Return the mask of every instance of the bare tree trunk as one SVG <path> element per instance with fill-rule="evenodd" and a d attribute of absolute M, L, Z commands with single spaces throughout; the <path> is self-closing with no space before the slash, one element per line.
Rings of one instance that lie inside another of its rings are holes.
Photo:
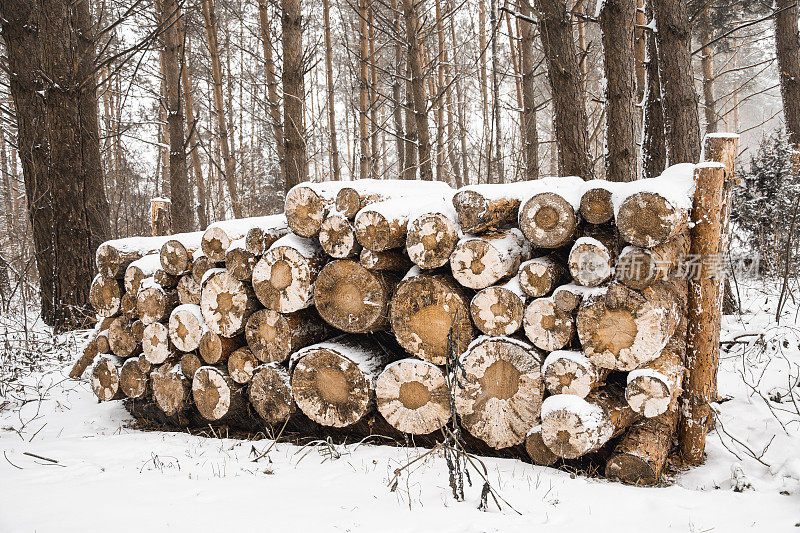
<path fill-rule="evenodd" d="M 481 176 L 487 176 L 490 174 L 490 168 L 483 171 L 482 164 L 485 157 L 488 165 L 488 160 L 491 159 L 490 154 L 491 147 L 489 143 L 488 126 L 489 124 L 487 78 L 486 55 L 487 46 L 486 35 L 486 0 L 478 0 L 479 8 L 479 26 L 478 30 L 479 40 L 479 83 L 481 92 L 482 112 L 482 138 L 487 144 L 485 149 L 479 149 L 478 181 L 481 182 Z M 482 180 L 487 181 L 485 177 Z"/>
<path fill-rule="evenodd" d="M 307 180 L 307 154 L 305 141 L 304 108 L 305 93 L 304 84 L 304 68 L 302 38 L 302 0 L 282 0 L 282 19 L 283 77 L 284 112 L 286 164 L 285 186 L 287 191 L 294 185 Z"/>
<path fill-rule="evenodd" d="M 217 32 L 217 19 L 213 0 L 201 0 L 202 8 L 212 67 L 214 113 L 216 117 L 219 143 L 223 158 L 225 179 L 231 198 L 231 206 L 235 217 L 239 219 L 243 216 L 236 184 L 236 163 L 230 148 L 229 131 L 226 115 L 222 90 L 223 78 L 219 55 Z"/>
<path fill-rule="evenodd" d="M 359 179 L 365 179 L 370 177 L 371 159 L 368 111 L 369 113 L 369 84 L 368 80 L 369 70 L 368 62 L 369 46 L 367 13 L 369 0 L 358 0 L 359 36 L 359 133 L 360 145 L 359 168 Z"/>
<path fill-rule="evenodd" d="M 285 168 L 286 162 L 283 121 L 281 115 L 279 98 L 277 92 L 277 84 L 272 49 L 272 41 L 270 27 L 270 19 L 268 11 L 268 0 L 259 0 L 259 20 L 265 57 L 266 69 L 266 76 L 268 96 L 268 104 L 273 133 L 275 140 L 281 174 L 285 180 L 286 172 Z"/>
<path fill-rule="evenodd" d="M 798 16 L 798 6 L 790 0 L 776 0 L 776 6 L 778 13 L 775 17 L 775 40 L 780 78 L 785 123 L 790 143 L 796 146 L 800 145 L 800 39 L 797 26 Z"/>
<path fill-rule="evenodd" d="M 462 92 L 461 79 L 461 74 L 458 67 L 458 60 L 454 52 L 453 65 L 453 75 L 455 78 L 455 86 L 457 101 L 457 113 L 459 133 L 458 132 L 461 148 L 461 184 L 465 185 L 469 184 L 469 173 L 467 141 L 466 137 L 467 131 L 465 123 L 466 105 Z M 452 46 L 455 48 L 457 42 L 456 37 L 454 17 L 450 17 L 449 23 Z M 453 10 L 453 1 L 449 2 L 449 9 Z"/>
<path fill-rule="evenodd" d="M 494 163 L 494 171 L 488 169 L 493 178 L 490 182 L 497 183 L 505 183 L 504 168 L 501 149 L 502 136 L 499 87 L 498 66 L 497 32 L 498 28 L 496 0 L 491 0 L 490 7 L 491 46 L 492 56 L 492 111 L 494 126 L 494 145 L 495 150 Z"/>
<path fill-rule="evenodd" d="M 702 81 L 704 114 L 706 122 L 706 133 L 712 133 L 717 131 L 718 127 L 718 118 L 716 110 L 716 103 L 714 95 L 714 83 L 713 48 L 710 46 L 704 46 L 701 50 L 701 61 Z M 712 39 L 712 30 L 710 14 L 710 6 L 708 4 L 702 11 L 697 25 L 699 32 L 699 38 L 703 46 Z"/>
<path fill-rule="evenodd" d="M 691 37 L 686 1 L 681 0 L 659 0 L 653 2 L 653 6 L 657 29 L 656 35 L 658 49 L 660 76 L 664 98 L 664 110 L 668 160 L 670 165 L 684 162 L 698 163 L 700 154 L 700 134 L 698 110 L 698 99 L 694 83 L 690 49 Z"/>
<path fill-rule="evenodd" d="M 636 0 L 605 0 L 600 15 L 600 21 L 605 56 L 604 60 L 606 107 L 605 117 L 606 125 L 606 180 L 620 182 L 634 181 L 636 177 L 636 146 L 634 136 L 635 127 L 634 112 L 636 89 L 635 77 L 634 26 L 636 11 Z"/>
<path fill-rule="evenodd" d="M 172 226 L 174 231 L 179 233 L 192 231 L 194 226 L 191 205 L 191 193 L 188 181 L 184 135 L 185 122 L 181 99 L 181 71 L 185 70 L 184 59 L 182 52 L 183 44 L 178 31 L 178 21 L 181 17 L 176 0 L 161 0 L 161 23 L 164 28 L 163 41 L 164 41 L 163 60 L 165 87 L 165 101 L 169 134 L 169 160 L 170 194 L 172 206 Z"/>
<path fill-rule="evenodd" d="M 411 63 L 406 59 L 405 104 L 406 142 L 404 153 L 406 158 L 403 173 L 403 179 L 412 180 L 416 179 L 418 163 L 417 137 L 416 118 L 414 112 Z"/>
<path fill-rule="evenodd" d="M 538 154 L 538 132 L 536 120 L 535 83 L 535 74 L 534 41 L 535 33 L 533 24 L 523 19 L 520 23 L 521 29 L 521 47 L 522 87 L 523 103 L 521 117 L 521 138 L 526 168 L 524 176 L 526 180 L 538 179 L 539 175 Z M 528 17 L 532 15 L 530 0 L 521 0 L 520 5 L 522 14 Z"/>
<path fill-rule="evenodd" d="M 535 6 L 541 14 L 540 23 L 540 33 L 548 69 L 548 75 L 552 92 L 555 138 L 558 150 L 559 171 L 564 175 L 575 175 L 585 179 L 591 179 L 593 175 L 591 160 L 588 150 L 588 124 L 584 102 L 580 70 L 572 34 L 571 23 L 564 0 L 535 0 Z"/>
<path fill-rule="evenodd" d="M 431 163 L 431 151 L 427 109 L 427 99 L 419 39 L 419 31 L 420 27 L 417 10 L 418 8 L 414 0 L 403 0 L 403 4 L 408 50 L 408 59 L 411 72 L 411 81 L 415 121 L 418 144 L 420 178 L 424 180 L 433 181 L 433 174 Z"/>
<path fill-rule="evenodd" d="M 179 35 L 184 39 L 184 63 L 181 73 L 181 79 L 184 108 L 187 121 L 188 133 L 187 144 L 190 150 L 191 160 L 197 191 L 198 204 L 197 208 L 198 222 L 201 228 L 209 226 L 209 220 L 207 208 L 207 196 L 205 180 L 197 142 L 199 135 L 198 122 L 194 115 L 194 100 L 192 86 L 192 79 L 189 72 L 190 42 L 184 31 L 182 21 L 179 21 Z"/>
<path fill-rule="evenodd" d="M 642 154 L 642 178 L 648 178 L 658 176 L 666 167 L 667 160 L 664 117 L 661 88 L 659 73 L 659 60 L 655 32 L 649 31 L 645 35 L 646 43 L 645 68 L 646 82 L 646 89 L 644 97 Z M 654 0 L 646 0 L 645 13 L 648 20 L 652 20 L 653 12 L 652 4 Z"/>
<path fill-rule="evenodd" d="M 401 98 L 403 98 L 400 85 L 404 70 L 402 41 L 401 36 L 400 12 L 398 6 L 398 0 L 392 0 L 391 4 L 392 18 L 392 30 L 395 37 L 394 48 L 395 56 L 394 75 L 392 83 L 393 117 L 396 141 L 398 168 L 398 176 L 403 176 L 405 172 L 405 134 L 403 126 L 403 120 Z"/>
<path fill-rule="evenodd" d="M 375 44 L 374 7 L 372 1 L 368 8 L 368 37 L 369 49 L 368 62 L 370 78 L 369 88 L 370 102 L 369 106 L 370 112 L 370 177 L 376 178 L 380 175 L 379 166 L 380 159 L 379 134 L 378 80 L 377 75 L 378 70 Z"/>
<path fill-rule="evenodd" d="M 330 21 L 329 6 L 329 0 L 323 0 L 324 29 L 325 39 L 325 57 L 326 79 L 327 101 L 330 144 L 330 157 L 331 173 L 332 179 L 337 181 L 341 180 L 339 162 L 339 154 L 336 133 L 335 106 L 334 91 L 334 82 L 332 64 L 332 47 Z"/>

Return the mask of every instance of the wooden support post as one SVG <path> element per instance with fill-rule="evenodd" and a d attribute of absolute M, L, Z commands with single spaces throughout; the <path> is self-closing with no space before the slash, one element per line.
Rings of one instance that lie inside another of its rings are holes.
<path fill-rule="evenodd" d="M 153 236 L 160 236 L 172 234 L 171 200 L 160 197 L 151 199 L 151 223 Z"/>

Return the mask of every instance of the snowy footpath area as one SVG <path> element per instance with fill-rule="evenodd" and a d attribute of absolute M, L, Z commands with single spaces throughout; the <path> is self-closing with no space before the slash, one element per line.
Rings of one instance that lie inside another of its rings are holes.
<path fill-rule="evenodd" d="M 355 531 L 516 532 L 605 531 L 763 532 L 800 531 L 800 336 L 796 302 L 790 301 L 779 326 L 774 320 L 774 291 L 743 288 L 744 314 L 724 319 L 719 386 L 718 423 L 708 440 L 706 465 L 672 474 L 672 485 L 653 488 L 637 488 L 508 459 L 485 458 L 491 484 L 507 503 L 499 509 L 490 501 L 488 512 L 478 510 L 482 482 L 475 475 L 464 502 L 453 501 L 444 458 L 432 453 L 402 471 L 395 491 L 390 486 L 395 471 L 427 450 L 366 444 L 342 446 L 316 445 L 300 446 L 268 440 L 246 441 L 131 429 L 132 420 L 119 402 L 98 403 L 86 383 L 65 378 L 87 335 L 78 333 L 52 339 L 43 329 L 29 331 L 27 352 L 17 318 L 0 317 L 0 523 L 0 532 L 139 531 L 203 532 L 208 531 Z"/>

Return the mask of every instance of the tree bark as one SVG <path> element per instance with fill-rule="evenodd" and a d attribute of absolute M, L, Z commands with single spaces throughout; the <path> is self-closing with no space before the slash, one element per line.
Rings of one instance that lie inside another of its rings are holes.
<path fill-rule="evenodd" d="M 534 45 L 535 29 L 533 23 L 521 19 L 520 23 L 521 33 L 521 40 L 520 47 L 521 51 L 522 85 L 523 105 L 521 121 L 521 135 L 525 164 L 525 179 L 530 180 L 539 178 L 538 150 L 538 135 L 535 94 L 535 66 Z M 521 9 L 521 14 L 529 17 L 533 16 L 530 0 L 521 0 L 519 4 Z"/>
<path fill-rule="evenodd" d="M 790 0 L 776 0 L 776 6 L 778 13 L 775 17 L 775 41 L 781 87 L 785 123 L 790 143 L 796 146 L 800 145 L 800 38 L 797 25 L 798 17 L 798 6 Z"/>
<path fill-rule="evenodd" d="M 334 86 L 334 81 L 332 63 L 332 46 L 330 20 L 329 5 L 329 0 L 323 0 L 324 33 L 325 43 L 325 55 L 326 85 L 328 116 L 330 151 L 331 179 L 337 181 L 341 180 L 339 162 L 339 155 L 336 130 Z"/>
<path fill-rule="evenodd" d="M 286 163 L 285 170 L 285 188 L 287 192 L 291 187 L 307 180 L 308 175 L 304 115 L 305 100 L 303 47 L 302 40 L 302 0 L 281 0 L 282 12 L 282 27 L 283 71 L 282 75 L 283 93 Z"/>
<path fill-rule="evenodd" d="M 270 115 L 270 119 L 278 157 L 281 176 L 285 180 L 286 173 L 285 168 L 286 162 L 283 121 L 281 113 L 273 55 L 270 22 L 270 15 L 268 9 L 268 0 L 259 0 L 259 23 L 262 36 L 262 43 L 264 51 L 268 103 Z"/>
<path fill-rule="evenodd" d="M 406 38 L 408 49 L 408 58 L 411 75 L 411 83 L 413 107 L 415 121 L 419 159 L 420 179 L 429 181 L 433 181 L 430 138 L 427 109 L 428 103 L 423 72 L 423 65 L 419 39 L 420 27 L 417 3 L 413 0 L 402 0 L 406 31 Z"/>
<path fill-rule="evenodd" d="M 645 66 L 646 88 L 644 98 L 643 132 L 642 151 L 642 178 L 650 178 L 660 175 L 666 167 L 667 160 L 664 115 L 659 68 L 659 61 L 656 36 L 654 31 L 647 31 L 645 38 L 646 45 Z M 645 0 L 645 15 L 647 20 L 653 20 L 653 9 L 652 5 L 655 0 Z"/>
<path fill-rule="evenodd" d="M 718 116 L 716 110 L 716 102 L 714 94 L 714 64 L 713 60 L 714 52 L 712 46 L 702 46 L 700 53 L 701 59 L 702 84 L 703 96 L 703 105 L 706 124 L 706 133 L 712 133 L 717 131 Z M 704 45 L 712 40 L 712 24 L 710 16 L 710 8 L 708 3 L 705 8 L 701 11 L 697 24 L 699 32 L 698 37 L 702 45 Z"/>

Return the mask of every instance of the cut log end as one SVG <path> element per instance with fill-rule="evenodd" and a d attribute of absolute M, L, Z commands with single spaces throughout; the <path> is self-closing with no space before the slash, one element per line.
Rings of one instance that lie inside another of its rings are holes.
<path fill-rule="evenodd" d="M 543 364 L 543 371 L 545 383 L 548 391 L 552 394 L 570 394 L 584 398 L 602 385 L 605 372 L 598 369 L 584 356 L 580 352 L 568 351 L 555 351 L 548 355 Z"/>
<path fill-rule="evenodd" d="M 110 356 L 101 356 L 96 361 L 92 369 L 91 384 L 92 390 L 95 395 L 101 402 L 113 400 L 121 398 L 123 394 L 120 388 L 119 366 Z"/>
<path fill-rule="evenodd" d="M 523 320 L 524 330 L 527 337 L 536 347 L 546 351 L 560 350 L 569 344 L 575 334 L 575 324 L 571 314 L 567 313 L 556 307 L 551 298 L 540 298 L 530 302 L 525 310 Z"/>
<path fill-rule="evenodd" d="M 170 340 L 168 327 L 160 323 L 153 323 L 146 326 L 143 333 L 142 347 L 145 359 L 153 365 L 159 365 L 174 357 L 176 353 L 175 349 Z"/>
<path fill-rule="evenodd" d="M 200 303 L 202 288 L 198 282 L 189 274 L 184 274 L 179 280 L 177 286 L 178 298 L 180 304 L 190 304 L 199 305 Z"/>
<path fill-rule="evenodd" d="M 124 358 L 130 357 L 136 353 L 139 347 L 139 342 L 132 332 L 132 327 L 133 321 L 125 317 L 116 317 L 108 329 L 108 343 L 111 353 L 119 357 Z"/>
<path fill-rule="evenodd" d="M 244 384 L 249 382 L 252 378 L 256 367 L 259 363 L 248 347 L 241 347 L 232 353 L 229 357 L 227 362 L 228 372 L 235 383 Z"/>
<path fill-rule="evenodd" d="M 459 230 L 455 223 L 442 213 L 427 213 L 416 218 L 408 225 L 406 241 L 407 254 L 413 263 L 425 269 L 434 269 L 446 265 L 459 240 Z"/>
<path fill-rule="evenodd" d="M 455 248 L 450 258 L 451 267 L 454 278 L 462 285 L 474 289 L 481 289 L 494 284 L 504 278 L 512 276 L 517 272 L 522 261 L 527 259 L 528 249 L 520 231 L 516 229 L 510 229 L 475 237 L 468 237 L 461 240 Z"/>
<path fill-rule="evenodd" d="M 441 369 L 430 363 L 416 359 L 403 359 L 388 366 L 379 376 L 376 383 L 376 394 L 377 408 L 386 421 L 401 432 L 418 435 L 431 433 L 443 427 L 450 418 L 449 392 L 444 374 Z"/>
<path fill-rule="evenodd" d="M 204 284 L 201 296 L 201 305 L 202 315 L 208 328 L 212 331 L 224 337 L 231 337 L 241 334 L 244 330 L 247 318 L 254 312 L 258 304 L 252 289 L 249 285 L 238 280 L 226 271 L 213 274 Z"/>
<path fill-rule="evenodd" d="M 177 307 L 170 315 L 169 324 L 169 334 L 172 342 L 178 350 L 185 352 L 190 352 L 196 350 L 199 346 L 203 334 L 207 328 L 199 306 L 189 304 Z"/>
<path fill-rule="evenodd" d="M 388 218 L 381 213 L 367 210 L 360 212 L 355 222 L 357 239 L 360 244 L 365 248 L 375 251 L 382 251 L 403 246 L 406 237 L 407 221 L 404 217 L 399 219 Z"/>
<path fill-rule="evenodd" d="M 355 257 L 361 250 L 361 246 L 357 241 L 355 227 L 351 221 L 339 212 L 328 216 L 322 224 L 318 236 L 321 247 L 327 254 L 334 258 L 343 259 Z"/>
<path fill-rule="evenodd" d="M 614 218 L 614 210 L 612 200 L 612 192 L 605 188 L 598 187 L 589 189 L 582 194 L 580 206 L 580 211 L 581 215 L 585 221 L 591 224 L 604 224 Z"/>
<path fill-rule="evenodd" d="M 577 225 L 577 218 L 573 206 L 560 195 L 550 192 L 544 192 L 535 195 L 526 201 L 519 210 L 519 225 L 521 230 L 534 247 L 550 249 L 558 248 L 566 244 L 574 235 Z"/>
<path fill-rule="evenodd" d="M 238 336 L 230 338 L 221 336 L 209 330 L 204 333 L 201 339 L 199 347 L 199 352 L 202 359 L 207 365 L 214 365 L 226 361 L 230 354 L 243 345 L 244 340 L 242 336 Z"/>
<path fill-rule="evenodd" d="M 322 341 L 328 334 L 329 330 L 325 324 L 313 310 L 305 310 L 290 314 L 281 314 L 276 311 L 268 309 L 262 309 L 254 313 L 248 320 L 245 331 L 245 338 L 248 346 L 256 358 L 260 361 L 266 363 L 286 361 L 292 353 L 303 347 Z"/>
<path fill-rule="evenodd" d="M 525 309 L 524 302 L 520 295 L 509 289 L 501 286 L 495 286 L 483 289 L 474 296 L 470 304 L 470 309 L 473 321 L 478 329 L 486 335 L 510 336 L 521 328 Z"/>
<path fill-rule="evenodd" d="M 192 383 L 192 396 L 199 412 L 205 419 L 213 422 L 220 420 L 230 415 L 242 407 L 240 393 L 231 377 L 221 370 L 210 366 L 203 366 L 196 371 Z"/>
<path fill-rule="evenodd" d="M 176 239 L 171 239 L 162 245 L 159 254 L 162 269 L 167 273 L 174 276 L 179 276 L 188 272 L 192 257 L 190 252 L 183 243 Z"/>
<path fill-rule="evenodd" d="M 644 191 L 633 194 L 623 201 L 618 211 L 616 219 L 618 229 L 623 239 L 633 245 L 649 248 L 665 242 L 678 234 L 686 230 L 688 222 L 688 210 L 675 207 L 669 200 L 657 193 Z"/>
<path fill-rule="evenodd" d="M 590 238 L 580 238 L 571 249 L 568 260 L 569 269 L 573 279 L 582 286 L 595 287 L 610 279 L 614 271 L 614 265 L 612 256 L 608 249 L 600 241 Z"/>
<path fill-rule="evenodd" d="M 99 316 L 110 317 L 116 315 L 120 310 L 122 295 L 122 289 L 117 279 L 100 276 L 96 276 L 92 282 L 90 287 L 89 298 L 90 302 Z"/>
<path fill-rule="evenodd" d="M 519 277 L 520 285 L 525 292 L 530 296 L 534 298 L 538 298 L 546 296 L 552 292 L 566 277 L 567 270 L 561 263 L 550 257 L 545 256 L 531 259 L 522 263 L 519 267 Z"/>
<path fill-rule="evenodd" d="M 141 288 L 137 295 L 137 311 L 141 320 L 146 324 L 150 324 L 163 321 L 167 319 L 172 310 L 177 304 L 177 291 L 168 291 L 159 286 L 152 285 L 152 286 Z"/>
<path fill-rule="evenodd" d="M 119 373 L 119 387 L 126 397 L 136 399 L 145 397 L 149 389 L 149 381 L 150 363 L 143 357 L 129 359 L 124 362 Z"/>
<path fill-rule="evenodd" d="M 313 286 L 317 276 L 324 263 L 324 259 L 321 248 L 317 245 L 310 257 L 290 246 L 274 246 L 259 260 L 254 269 L 252 277 L 253 287 L 260 302 L 266 307 L 284 313 L 289 313 L 303 309 L 311 305 L 313 301 Z"/>
<path fill-rule="evenodd" d="M 308 187 L 299 186 L 291 189 L 287 195 L 285 202 L 285 213 L 289 226 L 295 234 L 305 237 L 314 237 L 319 231 L 327 211 L 333 199 L 325 199 Z"/>
<path fill-rule="evenodd" d="M 554 464 L 558 461 L 559 457 L 552 452 L 545 444 L 542 438 L 541 431 L 541 425 L 537 425 L 530 431 L 525 440 L 525 448 L 534 465 L 543 466 L 550 466 Z"/>
<path fill-rule="evenodd" d="M 289 373 L 287 369 L 276 364 L 266 364 L 256 368 L 248 388 L 248 396 L 255 411 L 267 424 L 274 425 L 283 422 L 289 418 L 295 410 L 290 382 Z"/>
<path fill-rule="evenodd" d="M 179 364 L 166 364 L 160 366 L 151 373 L 151 378 L 153 393 L 153 398 L 157 406 L 161 410 L 168 416 L 174 415 L 186 409 L 190 400 L 189 395 L 190 385 L 189 381 L 184 374 Z"/>

